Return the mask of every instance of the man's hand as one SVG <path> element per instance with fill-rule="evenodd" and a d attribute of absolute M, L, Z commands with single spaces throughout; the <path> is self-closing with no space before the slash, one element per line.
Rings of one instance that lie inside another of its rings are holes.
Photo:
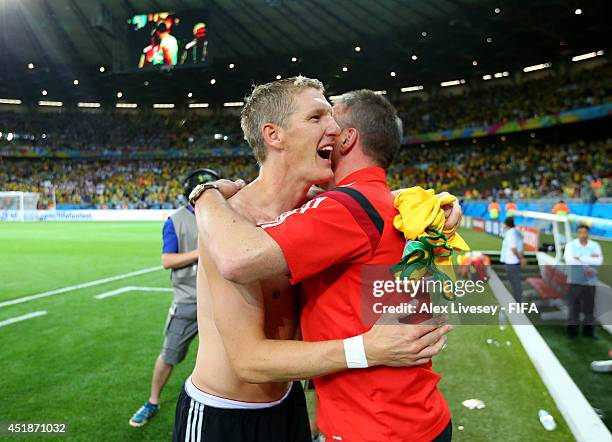
<path fill-rule="evenodd" d="M 526 258 L 521 256 L 520 258 L 520 262 L 521 266 L 526 266 L 527 264 L 527 260 Z"/>
<path fill-rule="evenodd" d="M 225 199 L 228 199 L 237 193 L 241 189 L 245 186 L 244 180 L 240 179 L 233 181 L 225 179 L 221 179 L 219 180 L 210 182 L 211 184 L 215 184 L 218 188 L 219 192 L 222 194 Z"/>
<path fill-rule="evenodd" d="M 454 203 L 441 206 L 445 213 L 446 222 L 445 220 L 444 230 L 453 233 L 458 229 L 460 221 L 462 217 L 462 210 L 457 199 Z M 436 195 L 439 199 L 450 194 L 447 192 L 442 192 Z"/>
<path fill-rule="evenodd" d="M 455 233 L 459 226 L 460 221 L 462 217 L 462 210 L 458 200 L 454 201 L 456 202 L 450 204 L 446 204 L 441 206 L 445 213 L 445 218 L 444 231 L 450 236 Z M 402 189 L 398 189 L 391 192 L 394 198 L 407 189 L 403 187 Z M 440 199 L 451 194 L 447 192 L 442 192 L 434 195 Z"/>
<path fill-rule="evenodd" d="M 392 324 L 375 324 L 363 337 L 367 360 L 370 366 L 383 365 L 395 367 L 404 367 L 422 365 L 429 361 L 442 350 L 447 338 L 446 334 L 452 330 L 452 325 L 444 325 L 445 317 L 433 319 L 422 324 L 414 325 L 401 323 L 398 318 L 392 319 Z"/>
<path fill-rule="evenodd" d="M 198 261 L 199 257 L 199 253 L 198 248 L 194 250 L 189 252 L 181 253 L 163 253 L 161 257 L 161 261 L 162 265 L 165 269 L 179 269 L 185 267 L 194 263 Z"/>

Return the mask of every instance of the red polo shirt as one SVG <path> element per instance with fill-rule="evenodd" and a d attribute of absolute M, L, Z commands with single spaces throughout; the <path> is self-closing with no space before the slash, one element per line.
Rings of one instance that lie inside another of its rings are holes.
<path fill-rule="evenodd" d="M 404 243 L 403 237 L 393 226 L 393 219 L 397 212 L 382 168 L 374 167 L 360 170 L 348 176 L 340 185 L 354 188 L 364 195 L 385 221 L 380 241 L 374 251 L 371 238 L 348 209 L 336 200 L 322 195 L 299 208 L 281 215 L 276 221 L 261 226 L 281 246 L 290 270 L 292 283 L 302 282 L 303 304 L 301 315 L 302 332 L 305 341 L 316 341 L 342 339 L 364 333 L 370 328 L 361 322 L 361 270 L 363 265 L 377 264 L 394 265 L 401 259 Z M 450 414 L 446 401 L 437 387 L 440 376 L 433 371 L 430 363 L 419 367 L 403 368 L 375 367 L 364 369 L 351 369 L 314 379 L 319 401 L 318 422 L 322 431 L 330 440 L 357 441 L 431 441 L 449 424 Z"/>

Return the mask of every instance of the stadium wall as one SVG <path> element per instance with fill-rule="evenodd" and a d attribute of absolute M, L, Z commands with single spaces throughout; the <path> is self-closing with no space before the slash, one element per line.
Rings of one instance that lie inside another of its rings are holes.
<path fill-rule="evenodd" d="M 573 215 L 584 216 L 607 219 L 612 219 L 612 203 L 571 203 L 566 201 Z M 462 208 L 465 216 L 490 220 L 488 212 L 488 201 L 462 203 Z M 533 211 L 551 213 L 552 207 L 558 201 L 544 202 L 540 200 L 532 202 L 515 202 L 519 211 Z M 591 229 L 593 235 L 605 238 L 612 239 L 612 228 L 601 226 L 592 226 Z M 516 217 L 517 224 L 528 225 L 532 224 L 520 217 Z M 502 210 L 499 220 L 502 221 L 506 219 L 506 213 Z M 500 201 L 500 205 L 504 207 L 504 202 Z"/>
<path fill-rule="evenodd" d="M 607 117 L 612 115 L 612 102 L 603 104 L 569 110 L 554 114 L 545 115 L 538 117 L 521 120 L 512 120 L 491 125 L 461 128 L 436 132 L 423 133 L 404 137 L 404 143 L 413 144 L 461 139 L 477 138 L 544 128 Z"/>
<path fill-rule="evenodd" d="M 147 221 L 164 222 L 176 209 L 163 210 L 147 209 L 137 209 L 135 210 L 49 210 L 26 211 L 25 219 L 31 221 L 75 221 L 79 222 L 120 221 Z M 21 221 L 20 212 L 15 210 L 0 210 L 0 221 Z"/>

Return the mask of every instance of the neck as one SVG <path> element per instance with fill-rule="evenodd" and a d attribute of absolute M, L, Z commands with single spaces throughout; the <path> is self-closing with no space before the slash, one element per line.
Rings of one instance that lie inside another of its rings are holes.
<path fill-rule="evenodd" d="M 333 187 L 337 186 L 341 182 L 350 175 L 355 172 L 362 169 L 372 167 L 381 167 L 363 154 L 359 155 L 354 155 L 340 158 L 336 164 L 334 171 Z"/>
<path fill-rule="evenodd" d="M 289 167 L 275 167 L 271 164 L 266 163 L 260 170 L 259 176 L 251 183 L 236 195 L 233 200 L 244 207 L 244 209 L 250 212 L 256 222 L 266 222 L 274 219 L 282 213 L 297 207 L 304 201 L 311 184 L 303 179 L 291 175 Z"/>
<path fill-rule="evenodd" d="M 584 239 L 579 239 L 579 240 L 582 245 L 586 245 L 588 242 L 588 238 Z"/>

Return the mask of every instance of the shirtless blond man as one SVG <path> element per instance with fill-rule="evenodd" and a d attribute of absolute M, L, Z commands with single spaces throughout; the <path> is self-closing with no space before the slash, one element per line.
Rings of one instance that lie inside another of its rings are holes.
<path fill-rule="evenodd" d="M 296 291 L 284 276 L 244 285 L 231 283 L 222 277 L 201 237 L 198 279 L 198 319 L 200 343 L 195 368 L 180 396 L 177 406 L 174 440 L 233 441 L 310 441 L 310 433 L 305 399 L 300 382 L 290 382 L 348 369 L 350 356 L 343 340 L 308 342 L 294 340 L 298 328 Z M 333 175 L 330 154 L 340 130 L 332 115 L 332 108 L 323 95 L 323 85 L 317 80 L 298 77 L 261 85 L 254 89 L 242 112 L 242 127 L 261 167 L 259 177 L 230 199 L 229 203 L 238 214 L 255 225 L 268 222 L 303 202 L 311 185 L 330 181 Z M 369 365 L 409 366 L 425 363 L 442 348 L 449 326 L 385 326 L 374 327 L 363 335 L 364 351 Z M 196 203 L 198 223 L 206 222 L 206 215 Z M 218 192 L 226 189 L 204 188 L 200 192 Z M 241 241 L 241 238 L 226 238 L 227 241 Z"/>

